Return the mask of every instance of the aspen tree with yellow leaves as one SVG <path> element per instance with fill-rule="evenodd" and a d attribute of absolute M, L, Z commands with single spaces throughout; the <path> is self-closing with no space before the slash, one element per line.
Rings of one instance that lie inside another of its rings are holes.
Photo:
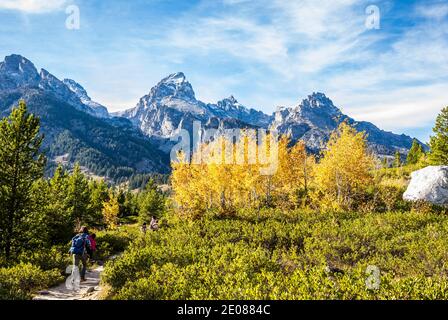
<path fill-rule="evenodd" d="M 358 133 L 355 129 L 343 121 L 335 132 L 330 137 L 326 150 L 322 154 L 322 158 L 315 171 L 315 182 L 317 189 L 314 194 L 315 201 L 320 204 L 323 209 L 352 209 L 365 193 L 368 186 L 372 185 L 373 181 L 373 171 L 375 167 L 375 161 L 373 155 L 368 153 L 366 141 L 366 135 L 362 132 Z"/>
<path fill-rule="evenodd" d="M 180 214 L 186 217 L 194 218 L 199 214 L 206 211 L 208 202 L 206 198 L 209 193 L 204 185 L 204 180 L 201 174 L 205 174 L 207 168 L 202 165 L 191 164 L 188 159 L 186 159 L 185 154 L 180 153 L 178 156 L 178 162 L 173 162 L 172 167 L 173 171 L 172 176 L 172 184 L 174 192 L 174 196 L 173 198 L 178 207 Z"/>
<path fill-rule="evenodd" d="M 238 209 L 247 208 L 257 209 L 263 206 L 276 206 L 284 208 L 296 208 L 303 204 L 312 175 L 314 163 L 314 157 L 306 155 L 305 145 L 301 142 L 289 148 L 290 140 L 282 137 L 279 142 L 275 141 L 268 135 L 263 136 L 258 143 L 254 135 L 243 133 L 236 142 L 224 137 L 220 137 L 214 141 L 200 146 L 201 155 L 194 155 L 193 158 L 203 160 L 200 164 L 190 163 L 181 157 L 181 161 L 173 164 L 172 183 L 174 194 L 174 200 L 178 207 L 180 214 L 192 218 L 199 217 L 208 210 L 213 210 L 223 216 L 236 214 Z M 272 172 L 268 170 L 271 166 Z"/>
<path fill-rule="evenodd" d="M 109 200 L 103 203 L 103 207 L 102 212 L 104 222 L 106 225 L 108 229 L 116 229 L 116 228 L 118 224 L 118 217 L 120 210 L 118 201 L 117 197 L 113 194 L 111 193 L 109 197 Z"/>
<path fill-rule="evenodd" d="M 306 203 L 309 187 L 313 174 L 313 168 L 315 164 L 315 160 L 313 156 L 307 156 L 305 145 L 302 141 L 300 141 L 290 148 L 290 139 L 284 135 L 280 140 L 278 146 L 278 169 L 273 177 L 274 183 L 274 194 L 276 206 L 284 208 L 296 208 Z"/>

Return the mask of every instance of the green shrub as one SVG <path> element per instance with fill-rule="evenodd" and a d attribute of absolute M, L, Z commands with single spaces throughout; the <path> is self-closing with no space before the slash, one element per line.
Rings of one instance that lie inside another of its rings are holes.
<path fill-rule="evenodd" d="M 164 228 L 133 241 L 120 257 L 106 265 L 103 280 L 111 286 L 112 296 L 116 299 L 422 299 L 443 298 L 447 296 L 446 276 L 448 272 L 446 242 L 448 235 L 448 217 L 435 212 L 423 214 L 417 211 L 376 213 L 330 212 L 297 211 L 285 212 L 264 209 L 258 212 L 242 211 L 235 218 L 217 218 L 212 215 L 197 221 L 185 221 L 169 216 Z M 376 265 L 381 270 L 381 285 L 379 290 L 366 289 L 366 270 L 369 265 Z"/>
<path fill-rule="evenodd" d="M 114 254 L 124 251 L 131 241 L 136 238 L 137 231 L 135 226 L 131 227 L 126 226 L 119 229 L 120 230 L 108 231 L 100 231 L 96 232 L 97 251 L 96 256 L 97 259 L 105 259 Z"/>
<path fill-rule="evenodd" d="M 34 292 L 54 285 L 63 280 L 60 270 L 56 269 L 47 271 L 42 270 L 40 267 L 29 264 L 22 263 L 9 268 L 0 268 L 0 300 L 24 300 L 31 299 Z"/>
<path fill-rule="evenodd" d="M 71 257 L 68 253 L 70 245 L 60 245 L 58 246 L 54 246 L 50 248 L 44 248 L 26 252 L 21 254 L 19 261 L 37 266 L 46 271 L 48 270 L 59 269 L 62 273 L 67 266 L 71 264 Z"/>

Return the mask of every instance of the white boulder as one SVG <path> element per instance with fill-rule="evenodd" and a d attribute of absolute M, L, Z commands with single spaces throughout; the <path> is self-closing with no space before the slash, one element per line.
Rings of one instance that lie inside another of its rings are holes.
<path fill-rule="evenodd" d="M 448 166 L 429 166 L 425 168 L 411 173 L 411 181 L 406 191 L 403 196 L 404 200 L 414 201 L 423 200 L 437 205 L 448 206 Z"/>

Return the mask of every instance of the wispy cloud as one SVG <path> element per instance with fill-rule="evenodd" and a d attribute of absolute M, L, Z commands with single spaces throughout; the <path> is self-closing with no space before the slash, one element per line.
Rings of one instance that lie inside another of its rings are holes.
<path fill-rule="evenodd" d="M 194 87 L 197 97 L 207 102 L 214 102 L 232 94 L 243 104 L 271 113 L 277 105 L 297 105 L 303 97 L 314 91 L 323 91 L 348 114 L 358 119 L 372 121 L 380 127 L 398 132 L 403 131 L 409 134 L 427 132 L 420 127 L 428 128 L 441 108 L 448 102 L 448 46 L 448 5 L 446 0 L 414 0 L 404 1 L 376 0 L 207 0 L 185 1 L 128 1 L 125 6 L 121 0 L 76 0 L 82 10 L 83 28 L 78 32 L 70 32 L 64 28 L 51 29 L 52 41 L 38 57 L 46 56 L 43 66 L 51 70 L 61 68 L 61 72 L 73 69 L 73 77 L 86 85 L 94 98 L 117 109 L 131 106 L 166 74 L 177 71 L 184 71 Z M 33 53 L 46 38 L 45 28 L 54 27 L 42 16 L 30 18 L 31 24 L 25 33 L 12 36 L 11 28 L 0 35 L 3 51 L 13 51 L 17 48 Z M 0 0 L 0 9 L 18 10 L 27 13 L 38 13 L 62 9 L 68 1 L 60 0 L 34 1 L 28 0 Z M 366 7 L 374 3 L 380 8 L 381 26 L 380 30 L 368 30 L 365 24 L 367 16 Z M 93 62 L 79 63 L 90 56 Z M 67 63 L 67 57 L 71 57 L 72 63 Z"/>
<path fill-rule="evenodd" d="M 268 89 L 246 94 L 250 103 L 261 102 L 265 110 L 272 107 L 266 104 L 283 104 L 285 99 L 273 101 L 280 98 L 273 91 L 282 91 L 282 86 L 297 90 L 290 103 L 295 104 L 299 101 L 300 95 L 312 91 L 322 90 L 335 97 L 337 101 L 345 110 L 361 120 L 373 121 L 381 127 L 397 131 L 427 126 L 434 119 L 444 102 L 448 104 L 448 93 L 442 88 L 448 84 L 448 23 L 443 20 L 448 13 L 448 5 L 442 2 L 430 3 L 425 2 L 417 3 L 409 13 L 408 19 L 416 19 L 414 23 L 400 30 L 386 25 L 380 30 L 366 30 L 365 23 L 367 2 L 351 0 L 332 1 L 328 0 L 283 1 L 279 0 L 250 2 L 224 0 L 224 4 L 233 9 L 202 17 L 195 12 L 193 17 L 188 17 L 170 25 L 171 29 L 160 41 L 175 51 L 179 49 L 187 56 L 191 54 L 205 56 L 207 60 L 220 55 L 231 56 L 245 65 L 247 69 L 255 65 L 258 71 L 237 76 L 250 82 L 253 90 Z M 389 5 L 383 4 L 380 12 L 383 19 L 392 19 Z M 275 81 L 277 85 L 271 91 L 267 87 Z M 261 70 L 270 76 L 263 76 Z"/>
<path fill-rule="evenodd" d="M 444 53 L 448 51 L 448 23 L 444 21 L 437 21 L 437 28 L 434 27 L 434 18 L 419 23 L 405 30 L 401 36 L 390 44 L 388 49 L 375 51 L 370 64 L 366 64 L 355 70 L 345 70 L 325 79 L 324 87 L 336 97 L 339 103 L 345 106 L 348 113 L 362 120 L 372 121 L 382 127 L 396 132 L 405 131 L 410 132 L 418 128 L 430 128 L 433 124 L 435 118 L 442 108 L 448 104 L 448 56 Z M 414 12 L 420 14 L 423 9 L 420 5 Z M 428 136 L 419 136 L 422 140 L 427 140 Z"/>
<path fill-rule="evenodd" d="M 292 72 L 317 72 L 335 63 L 342 63 L 360 57 L 359 53 L 365 44 L 359 43 L 359 36 L 365 31 L 363 11 L 358 12 L 351 7 L 355 0 L 332 1 L 326 0 L 317 2 L 308 0 L 300 1 L 262 1 L 253 2 L 229 0 L 224 0 L 224 4 L 232 8 L 212 17 L 208 16 L 201 17 L 187 16 L 170 24 L 170 29 L 166 36 L 161 38 L 159 43 L 182 50 L 186 53 L 190 50 L 200 55 L 226 54 L 238 58 L 247 60 L 251 63 L 258 62 L 287 77 Z M 374 37 L 366 38 L 369 43 L 374 42 Z M 267 20 L 262 18 L 268 16 Z"/>
<path fill-rule="evenodd" d="M 417 14 L 423 17 L 431 19 L 442 19 L 448 16 L 448 4 L 443 2 L 427 5 L 421 5 L 417 6 L 416 11 Z"/>
<path fill-rule="evenodd" d="M 210 18 L 204 18 L 194 23 L 178 25 L 169 32 L 167 39 L 161 40 L 171 46 L 186 50 L 193 50 L 198 54 L 206 55 L 211 54 L 222 53 L 229 54 L 235 57 L 249 59 L 255 62 L 260 62 L 269 64 L 279 59 L 287 59 L 288 56 L 287 51 L 288 49 L 282 34 L 278 32 L 277 28 L 272 25 L 260 25 L 250 20 L 238 17 L 228 17 Z"/>
<path fill-rule="evenodd" d="M 44 13 L 62 9 L 67 2 L 67 0 L 0 0 L 0 10 L 14 10 L 22 12 L 31 14 Z"/>

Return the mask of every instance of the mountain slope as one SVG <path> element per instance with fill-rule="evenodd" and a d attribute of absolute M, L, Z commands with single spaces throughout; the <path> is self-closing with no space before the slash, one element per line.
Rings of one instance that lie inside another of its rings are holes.
<path fill-rule="evenodd" d="M 294 141 L 303 140 L 311 152 L 319 152 L 325 145 L 331 133 L 343 121 L 349 122 L 359 130 L 367 132 L 369 147 L 380 156 L 391 156 L 397 151 L 406 155 L 412 144 L 412 138 L 404 135 L 398 135 L 381 130 L 369 122 L 359 122 L 342 113 L 323 93 L 313 93 L 294 108 L 280 108 L 271 116 L 242 105 L 232 96 L 214 104 L 202 102 L 196 99 L 193 88 L 183 73 L 175 73 L 163 79 L 139 100 L 135 108 L 111 115 L 104 106 L 93 101 L 82 86 L 73 80 L 67 79 L 61 81 L 43 68 L 39 73 L 30 61 L 20 55 L 10 55 L 0 65 L 0 116 L 7 116 L 12 108 L 21 99 L 25 100 L 30 110 L 41 118 L 42 130 L 46 137 L 44 146 L 53 166 L 57 162 L 66 162 L 70 165 L 77 161 L 93 174 L 109 177 L 115 181 L 129 177 L 135 173 L 166 172 L 170 170 L 169 153 L 174 142 L 169 140 L 181 129 L 192 131 L 194 122 L 199 121 L 204 129 L 216 129 L 218 134 L 226 129 L 241 128 L 259 128 L 276 130 L 281 134 L 289 135 Z"/>
<path fill-rule="evenodd" d="M 341 122 L 346 121 L 352 125 L 359 131 L 363 131 L 367 133 L 367 138 L 369 146 L 376 154 L 385 156 L 392 155 L 397 151 L 405 155 L 412 146 L 413 139 L 405 135 L 399 135 L 389 132 L 383 131 L 371 123 L 367 122 L 358 122 L 342 113 L 340 109 L 334 105 L 332 101 L 322 93 L 314 93 L 305 99 L 295 108 L 279 108 L 274 114 L 274 119 L 269 129 L 276 130 L 281 134 L 289 135 L 294 141 L 301 140 L 305 141 L 307 148 L 316 153 L 323 148 L 328 140 L 331 132 L 335 130 Z"/>
<path fill-rule="evenodd" d="M 371 149 L 380 156 L 389 156 L 398 151 L 403 155 L 407 153 L 412 144 L 412 138 L 404 135 L 399 135 L 381 130 L 369 122 L 359 122 L 342 113 L 323 93 L 315 93 L 311 95 L 295 108 L 280 108 L 271 116 L 255 110 L 244 107 L 232 96 L 215 104 L 207 104 L 197 100 L 193 89 L 183 73 L 179 72 L 162 79 L 149 93 L 140 99 L 135 108 L 123 112 L 118 115 L 129 119 L 148 136 L 160 138 L 169 138 L 177 133 L 181 129 L 192 131 L 194 121 L 200 121 L 203 127 L 216 128 L 260 128 L 276 130 L 281 134 L 289 135 L 293 141 L 303 140 L 310 151 L 317 153 L 324 147 L 331 133 L 343 121 L 347 121 L 352 124 L 360 131 L 365 131 L 368 135 L 368 142 Z"/>
<path fill-rule="evenodd" d="M 214 116 L 222 118 L 233 118 L 252 126 L 259 127 L 263 128 L 268 126 L 272 120 L 272 116 L 267 115 L 260 111 L 254 109 L 250 109 L 246 107 L 241 104 L 231 95 L 230 97 L 217 102 L 217 104 L 207 104 L 207 107 Z"/>
<path fill-rule="evenodd" d="M 7 116 L 12 108 L 21 99 L 25 100 L 30 111 L 41 118 L 41 131 L 45 134 L 44 147 L 51 161 L 62 158 L 70 163 L 78 162 L 92 173 L 115 180 L 128 177 L 137 172 L 145 173 L 150 172 L 167 172 L 169 168 L 167 155 L 162 153 L 128 120 L 121 118 L 102 118 L 98 113 L 101 107 L 96 108 L 91 104 L 84 104 L 79 97 L 80 92 L 74 92 L 63 82 L 44 70 L 39 74 L 30 61 L 20 56 L 14 55 L 5 58 L 4 62 L 0 64 L 0 110 L 1 116 Z M 100 114 L 105 115 L 103 108 Z"/>
<path fill-rule="evenodd" d="M 180 72 L 170 75 L 162 80 L 154 87 L 150 91 L 147 95 L 143 96 L 134 108 L 118 114 L 129 119 L 139 127 L 146 135 L 159 137 L 168 138 L 178 133 L 180 129 L 192 130 L 194 120 L 199 122 L 204 125 L 215 128 L 224 127 L 267 127 L 272 117 L 266 115 L 262 112 L 247 108 L 238 103 L 233 96 L 227 99 L 221 101 L 216 104 L 206 104 L 196 99 L 194 91 L 191 85 L 186 79 L 185 75 Z"/>
<path fill-rule="evenodd" d="M 63 82 L 72 92 L 76 94 L 76 96 L 80 99 L 83 104 L 89 107 L 95 111 L 95 116 L 106 118 L 110 116 L 106 107 L 92 100 L 88 95 L 85 89 L 78 83 L 73 80 L 69 79 L 64 79 Z"/>

